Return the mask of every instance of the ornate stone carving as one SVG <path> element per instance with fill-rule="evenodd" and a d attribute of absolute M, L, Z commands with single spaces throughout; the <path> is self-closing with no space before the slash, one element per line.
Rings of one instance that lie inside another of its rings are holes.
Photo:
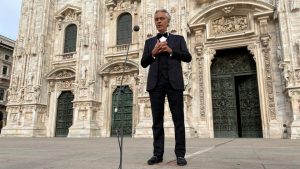
<path fill-rule="evenodd" d="M 17 113 L 11 113 L 10 115 L 10 119 L 8 119 L 12 122 L 17 122 L 19 119 L 19 117 Z"/>
<path fill-rule="evenodd" d="M 48 79 L 64 79 L 75 78 L 75 73 L 73 71 L 69 70 L 62 70 L 57 72 L 56 72 L 49 77 Z"/>
<path fill-rule="evenodd" d="M 61 30 L 62 28 L 63 23 L 70 23 L 79 22 L 80 24 L 81 16 L 81 12 L 80 8 L 69 5 L 68 5 L 63 9 L 56 15 L 58 30 Z"/>
<path fill-rule="evenodd" d="M 283 70 L 283 72 L 281 73 L 285 81 L 285 83 L 286 87 L 290 87 L 292 85 L 293 77 L 293 73 L 291 69 L 291 67 L 289 63 L 283 63 L 280 65 L 280 69 L 281 67 Z"/>
<path fill-rule="evenodd" d="M 69 8 L 70 9 L 66 9 L 63 13 L 61 13 L 62 20 L 65 22 L 71 22 L 75 21 L 80 20 L 81 12 L 79 12 L 73 9 Z"/>
<path fill-rule="evenodd" d="M 89 24 L 87 24 L 84 29 L 83 38 L 83 45 L 84 47 L 88 47 L 89 45 L 89 39 L 90 33 L 89 28 Z"/>
<path fill-rule="evenodd" d="M 30 121 L 32 120 L 32 113 L 31 112 L 27 112 L 26 114 L 25 112 L 25 120 Z"/>
<path fill-rule="evenodd" d="M 266 78 L 265 76 L 266 82 L 267 93 L 268 99 L 268 103 L 270 118 L 271 120 L 275 120 L 276 119 L 275 104 L 273 88 L 273 82 L 271 65 L 270 58 L 270 52 L 269 43 L 270 37 L 268 34 L 264 34 L 261 38 L 262 48 L 263 46 L 262 51 L 264 58 L 265 62 Z M 269 32 L 267 31 L 267 29 L 265 33 Z"/>
<path fill-rule="evenodd" d="M 260 27 L 260 32 L 261 36 L 266 36 L 264 37 L 269 36 L 268 25 L 268 21 L 269 17 L 268 16 L 266 17 L 262 17 L 258 18 Z"/>
<path fill-rule="evenodd" d="M 247 16 L 242 16 L 244 15 L 239 16 L 237 15 L 235 16 L 223 17 L 216 19 L 210 23 L 212 28 L 211 33 L 213 36 L 220 35 L 224 35 L 230 33 L 241 32 L 247 30 L 249 26 Z"/>
<path fill-rule="evenodd" d="M 257 51 L 256 45 L 248 45 L 247 48 L 249 50 L 252 55 L 255 62 L 256 62 L 256 49 Z"/>
<path fill-rule="evenodd" d="M 130 75 L 125 75 L 124 77 L 123 75 L 123 79 L 122 78 L 122 76 L 116 76 L 115 83 L 116 81 L 116 85 L 121 84 L 121 81 L 123 80 L 123 82 L 122 84 L 128 84 L 130 79 Z"/>
<path fill-rule="evenodd" d="M 131 2 L 130 1 L 120 0 L 119 1 L 116 6 L 115 10 L 124 10 L 132 8 L 131 7 Z"/>
<path fill-rule="evenodd" d="M 201 56 L 197 58 L 198 67 L 199 83 L 199 92 L 200 106 L 199 104 L 200 108 L 200 119 L 201 121 L 205 121 L 206 116 L 205 113 L 205 108 L 204 91 L 204 80 L 203 82 L 204 77 L 203 72 L 204 74 L 203 70 L 204 72 L 204 58 L 205 57 Z M 202 56 L 204 52 L 201 52 L 201 54 Z M 202 51 L 204 50 L 202 49 L 201 49 Z"/>
<path fill-rule="evenodd" d="M 138 2 L 140 2 L 140 0 L 106 0 L 105 3 L 105 4 L 108 9 L 111 21 L 113 19 L 114 11 L 122 11 L 129 10 L 133 11 L 134 15 L 137 15 L 138 7 Z"/>
<path fill-rule="evenodd" d="M 264 48 L 268 48 L 270 39 L 271 38 L 270 35 L 265 35 L 267 36 L 262 36 L 260 37 L 261 43 Z"/>
<path fill-rule="evenodd" d="M 198 56 L 201 56 L 202 55 L 204 46 L 202 45 L 199 45 L 195 46 L 195 51 Z"/>
<path fill-rule="evenodd" d="M 79 110 L 79 115 L 78 119 L 82 121 L 86 121 L 87 119 L 87 110 Z"/>
<path fill-rule="evenodd" d="M 147 14 L 146 25 L 145 23 L 146 27 L 146 31 L 147 35 L 148 38 L 153 36 L 153 28 L 152 30 L 153 26 L 153 23 L 154 25 L 153 20 L 153 15 L 150 13 Z"/>
<path fill-rule="evenodd" d="M 60 90 L 66 89 L 70 89 L 74 87 L 73 86 L 74 80 L 63 80 L 58 82 L 57 81 L 57 85 Z"/>
<path fill-rule="evenodd" d="M 103 80 L 105 88 L 108 88 L 109 83 L 109 79 L 106 75 L 105 77 L 104 75 Z"/>
<path fill-rule="evenodd" d="M 140 79 L 138 75 L 138 73 L 134 73 L 133 77 L 135 81 L 135 84 L 138 85 L 139 85 Z"/>
<path fill-rule="evenodd" d="M 234 10 L 234 6 L 227 6 L 223 8 L 222 7 L 222 11 L 227 15 L 228 15 Z"/>
<path fill-rule="evenodd" d="M 295 76 L 298 83 L 300 82 L 300 69 L 296 70 L 295 71 Z"/>
<path fill-rule="evenodd" d="M 300 89 L 291 89 L 287 91 L 289 92 L 288 93 L 290 97 L 296 96 L 300 96 Z"/>
<path fill-rule="evenodd" d="M 55 82 L 53 81 L 49 81 L 49 91 L 52 92 L 55 90 Z"/>
<path fill-rule="evenodd" d="M 176 7 L 172 7 L 170 11 L 171 18 L 172 18 L 170 22 L 169 29 L 169 30 L 171 33 L 175 33 L 177 32 L 177 28 L 176 28 L 178 24 L 177 25 L 177 20 L 178 20 Z"/>
<path fill-rule="evenodd" d="M 290 0 L 289 4 L 290 2 L 290 9 L 292 12 L 296 11 L 300 9 L 300 4 L 299 0 Z"/>
<path fill-rule="evenodd" d="M 189 93 L 191 89 L 191 83 L 190 83 L 192 79 L 192 77 L 191 79 L 192 75 L 191 71 L 186 71 L 183 73 L 184 77 L 184 86 L 185 90 Z"/>
<path fill-rule="evenodd" d="M 213 60 L 216 53 L 216 50 L 212 49 L 207 49 L 209 50 L 205 50 L 206 54 L 206 55 L 210 61 L 210 66 L 212 64 L 212 60 Z"/>

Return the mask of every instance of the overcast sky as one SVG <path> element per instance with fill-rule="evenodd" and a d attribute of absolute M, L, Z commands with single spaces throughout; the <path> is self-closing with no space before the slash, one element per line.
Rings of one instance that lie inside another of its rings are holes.
<path fill-rule="evenodd" d="M 19 22 L 21 9 L 21 4 L 22 0 L 0 0 L 0 34 L 11 39 L 16 40 L 18 33 Z"/>

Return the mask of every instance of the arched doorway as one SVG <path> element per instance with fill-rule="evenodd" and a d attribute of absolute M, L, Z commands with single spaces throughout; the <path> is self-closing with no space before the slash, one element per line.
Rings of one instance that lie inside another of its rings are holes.
<path fill-rule="evenodd" d="M 247 49 L 243 47 L 244 48 L 240 48 L 221 50 L 217 51 L 211 67 L 211 75 L 212 97 L 213 114 L 214 136 L 217 137 L 262 137 L 262 129 L 259 97 L 255 62 Z"/>
<path fill-rule="evenodd" d="M 116 136 L 116 129 L 120 128 L 123 124 L 123 134 L 126 136 L 131 136 L 132 134 L 132 108 L 133 94 L 129 86 L 118 86 L 113 93 L 112 98 L 112 121 L 111 132 L 111 136 Z M 118 105 L 118 110 L 117 112 L 115 111 L 118 103 L 119 107 Z M 120 92 L 119 101 L 118 100 L 117 101 L 119 92 Z"/>
<path fill-rule="evenodd" d="M 63 91 L 60 95 L 57 102 L 57 110 L 56 123 L 55 136 L 58 137 L 65 137 L 68 135 L 69 131 L 69 129 L 73 123 L 73 105 L 72 101 L 74 100 L 74 96 L 72 92 L 70 91 Z"/>

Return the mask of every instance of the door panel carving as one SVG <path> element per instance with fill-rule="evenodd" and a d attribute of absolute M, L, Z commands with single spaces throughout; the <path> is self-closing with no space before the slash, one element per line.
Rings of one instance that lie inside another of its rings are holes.
<path fill-rule="evenodd" d="M 73 105 L 72 101 L 74 100 L 74 96 L 71 91 L 65 91 L 63 92 L 62 92 L 58 99 L 57 108 L 56 126 L 55 135 L 57 137 L 65 137 L 68 135 L 69 129 L 72 125 L 73 121 Z"/>
<path fill-rule="evenodd" d="M 116 129 L 120 129 L 123 124 L 123 134 L 129 136 L 133 135 L 132 134 L 132 108 L 133 94 L 128 85 L 123 87 L 118 86 L 118 88 L 113 92 L 112 103 L 112 120 L 111 135 L 114 136 L 117 134 L 116 131 Z M 121 89 L 118 106 L 118 110 L 117 112 L 113 111 L 116 109 L 117 103 L 117 99 L 119 91 Z"/>
<path fill-rule="evenodd" d="M 211 69 L 212 102 L 213 110 L 213 120 L 215 137 L 262 137 L 262 132 L 261 117 L 259 103 L 258 87 L 256 73 L 256 66 L 252 57 L 249 53 L 246 48 L 239 48 L 235 49 L 230 49 L 217 51 L 215 58 L 213 61 Z"/>

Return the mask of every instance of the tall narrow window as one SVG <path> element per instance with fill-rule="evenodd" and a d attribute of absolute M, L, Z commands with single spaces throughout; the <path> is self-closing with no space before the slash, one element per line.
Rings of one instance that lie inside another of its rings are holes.
<path fill-rule="evenodd" d="M 2 88 L 0 88 L 0 101 L 3 101 L 4 99 L 4 89 Z"/>
<path fill-rule="evenodd" d="M 5 55 L 5 60 L 9 60 L 10 56 L 9 55 Z"/>
<path fill-rule="evenodd" d="M 8 67 L 7 66 L 3 66 L 2 73 L 2 75 L 8 75 Z"/>
<path fill-rule="evenodd" d="M 65 30 L 65 34 L 64 47 L 64 53 L 68 53 L 77 51 L 76 50 L 76 46 L 77 34 L 77 26 L 74 24 L 70 24 L 72 25 L 67 26 Z"/>
<path fill-rule="evenodd" d="M 117 45 L 119 45 L 131 43 L 132 37 L 132 18 L 130 14 L 128 13 L 126 13 L 119 16 L 117 26 Z"/>

